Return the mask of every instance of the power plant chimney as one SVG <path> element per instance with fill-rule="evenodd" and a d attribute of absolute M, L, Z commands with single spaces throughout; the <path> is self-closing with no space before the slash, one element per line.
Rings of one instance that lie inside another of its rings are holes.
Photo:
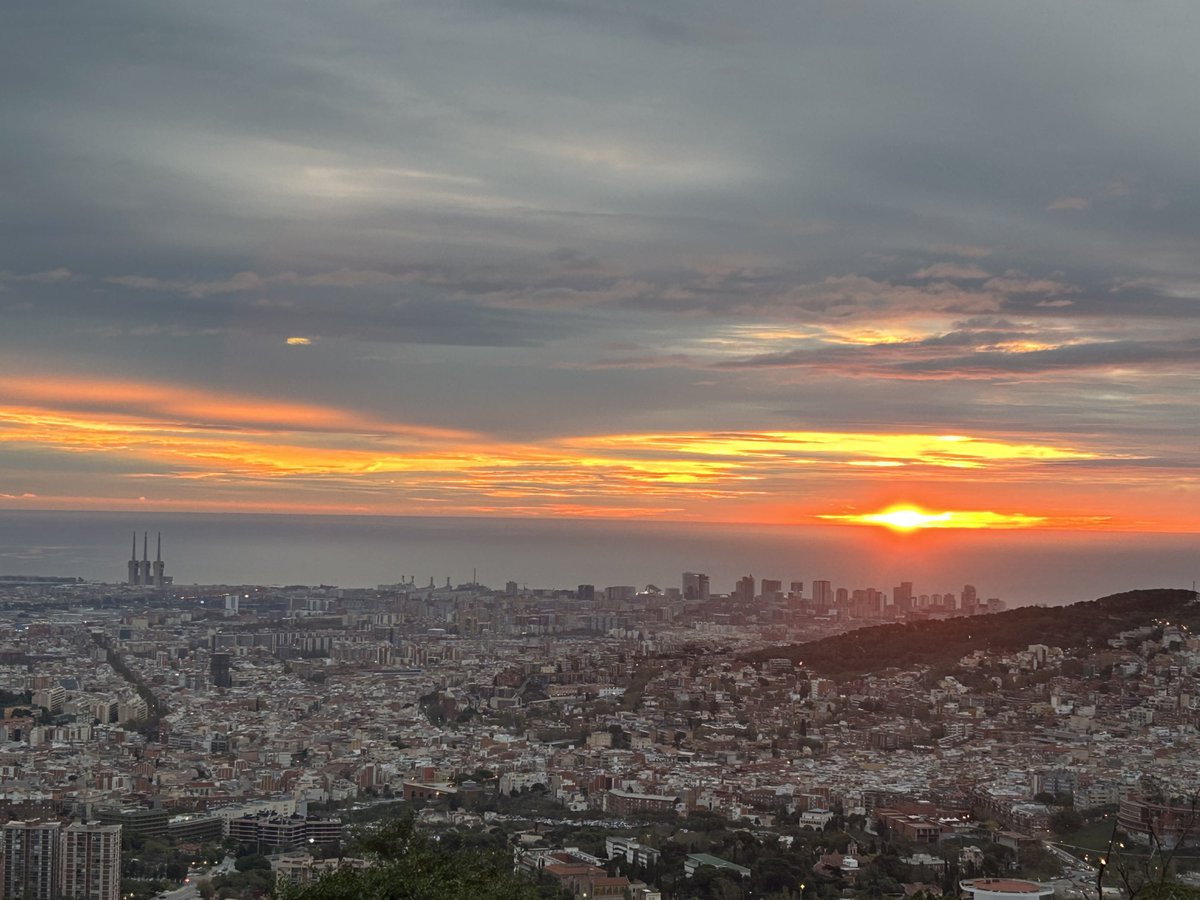
<path fill-rule="evenodd" d="M 162 559 L 162 550 L 161 531 L 157 536 L 157 550 L 156 559 L 153 565 L 153 584 L 156 589 L 161 590 L 164 586 L 164 563 Z"/>
<path fill-rule="evenodd" d="M 152 584 L 152 579 L 151 564 L 148 557 L 148 532 L 144 532 L 143 553 L 143 558 L 139 565 L 139 579 L 137 583 L 144 586 L 148 586 Z"/>
<path fill-rule="evenodd" d="M 139 566 L 136 554 L 136 530 L 133 534 L 133 539 L 130 559 L 128 562 L 128 584 L 133 585 L 139 584 Z"/>

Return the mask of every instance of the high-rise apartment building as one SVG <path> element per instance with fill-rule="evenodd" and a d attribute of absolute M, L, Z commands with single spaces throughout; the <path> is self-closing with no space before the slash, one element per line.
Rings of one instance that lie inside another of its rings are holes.
<path fill-rule="evenodd" d="M 226 653 L 214 653 L 210 658 L 210 676 L 213 686 L 220 688 L 231 688 L 233 684 L 231 672 L 231 656 Z"/>
<path fill-rule="evenodd" d="M 684 572 L 682 576 L 682 594 L 684 600 L 705 601 L 710 600 L 710 588 L 709 575 L 702 573 Z"/>
<path fill-rule="evenodd" d="M 893 611 L 895 615 L 902 615 L 913 609 L 913 587 L 912 582 L 905 581 L 893 588 Z"/>
<path fill-rule="evenodd" d="M 59 896 L 59 859 L 61 826 L 58 821 L 9 821 L 0 831 L 0 900 L 56 900 Z"/>
<path fill-rule="evenodd" d="M 756 581 L 753 575 L 747 575 L 738 580 L 734 590 L 735 599 L 744 603 L 749 603 L 753 601 L 756 595 L 755 587 Z"/>
<path fill-rule="evenodd" d="M 812 583 L 812 599 L 814 608 L 820 611 L 827 611 L 832 605 L 834 596 L 831 582 L 827 580 L 814 580 Z"/>
<path fill-rule="evenodd" d="M 978 598 L 976 586 L 969 584 L 965 584 L 961 596 L 961 608 L 970 614 L 975 612 L 978 605 Z"/>
<path fill-rule="evenodd" d="M 633 601 L 636 596 L 636 589 L 634 586 L 622 585 L 610 586 L 605 588 L 605 603 L 612 608 L 622 603 L 628 603 Z"/>
<path fill-rule="evenodd" d="M 62 830 L 60 897 L 76 900 L 119 900 L 121 871 L 121 826 L 94 823 L 72 823 Z"/>

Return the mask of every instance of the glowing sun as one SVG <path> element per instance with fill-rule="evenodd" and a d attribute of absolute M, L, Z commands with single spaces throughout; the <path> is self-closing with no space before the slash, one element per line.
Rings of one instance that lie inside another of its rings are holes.
<path fill-rule="evenodd" d="M 896 531 L 907 532 L 923 529 L 949 529 L 1018 528 L 1033 527 L 1046 522 L 1045 517 L 1027 515 L 1019 513 L 998 513 L 991 511 L 954 511 L 930 512 L 914 506 L 894 506 L 881 512 L 864 514 L 826 514 L 818 517 L 827 520 L 855 524 L 884 526 Z"/>
<path fill-rule="evenodd" d="M 873 524 L 880 524 L 897 530 L 908 531 L 920 528 L 941 527 L 952 519 L 951 512 L 933 513 L 925 512 L 917 508 L 903 507 L 891 509 L 881 513 L 862 515 L 862 521 Z"/>

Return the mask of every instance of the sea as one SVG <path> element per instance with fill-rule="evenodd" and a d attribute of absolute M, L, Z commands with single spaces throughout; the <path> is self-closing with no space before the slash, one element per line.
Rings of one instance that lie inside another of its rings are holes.
<path fill-rule="evenodd" d="M 369 587 L 413 580 L 419 585 L 475 582 L 500 589 L 510 580 L 528 588 L 576 588 L 579 584 L 676 587 L 684 571 L 707 572 L 714 592 L 730 591 L 741 576 L 803 582 L 806 596 L 814 579 L 830 580 L 835 587 L 891 589 L 902 582 L 912 582 L 914 594 L 959 593 L 967 583 L 975 586 L 981 598 L 999 597 L 1010 607 L 1029 604 L 1060 605 L 1139 588 L 1192 588 L 1200 573 L 1200 535 L 1096 532 L 924 531 L 905 534 L 854 526 L 775 526 L 599 520 L 36 511 L 0 511 L 0 575 L 64 576 L 109 583 L 123 582 L 135 532 L 140 557 L 143 533 L 148 532 L 151 560 L 161 531 L 166 572 L 178 584 L 327 585 Z"/>

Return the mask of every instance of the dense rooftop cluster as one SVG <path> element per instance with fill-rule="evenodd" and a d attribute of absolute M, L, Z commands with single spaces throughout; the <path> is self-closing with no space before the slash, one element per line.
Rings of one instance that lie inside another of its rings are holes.
<path fill-rule="evenodd" d="M 100 815 L 134 829 L 138 815 L 161 814 L 176 841 L 198 844 L 246 834 L 247 816 L 274 823 L 251 838 L 278 853 L 338 846 L 342 822 L 395 798 L 427 827 L 487 830 L 530 814 L 520 799 L 537 794 L 542 816 L 559 823 L 574 821 L 633 839 L 643 824 L 713 814 L 772 839 L 858 827 L 857 840 L 882 833 L 935 850 L 933 869 L 947 840 L 966 846 L 1047 836 L 1068 796 L 1073 811 L 1109 810 L 1135 842 L 1151 834 L 1185 845 L 1196 837 L 1180 823 L 1179 807 L 1200 783 L 1200 640 L 1188 630 L 1197 605 L 1181 595 L 1177 620 L 1153 619 L 1082 648 L 1032 642 L 1017 650 L 971 650 L 949 664 L 830 676 L 768 649 L 781 627 L 773 623 L 738 626 L 678 614 L 671 603 L 633 598 L 608 609 L 551 595 L 397 586 L 367 592 L 332 588 L 220 589 L 154 594 L 77 584 L 13 588 L 0 619 L 0 676 L 6 699 L 0 730 L 0 800 L 9 819 Z M 559 870 L 569 890 L 610 889 L 623 877 L 598 859 L 525 862 L 545 878 Z M 643 862 L 619 887 L 654 894 L 677 875 Z M 831 845 L 809 873 L 814 884 L 853 882 Z M 543 855 L 556 849 L 521 835 L 520 846 Z M 1004 615 L 978 620 L 979 627 L 1004 627 Z M 836 624 L 807 622 L 809 629 L 836 631 Z"/>

